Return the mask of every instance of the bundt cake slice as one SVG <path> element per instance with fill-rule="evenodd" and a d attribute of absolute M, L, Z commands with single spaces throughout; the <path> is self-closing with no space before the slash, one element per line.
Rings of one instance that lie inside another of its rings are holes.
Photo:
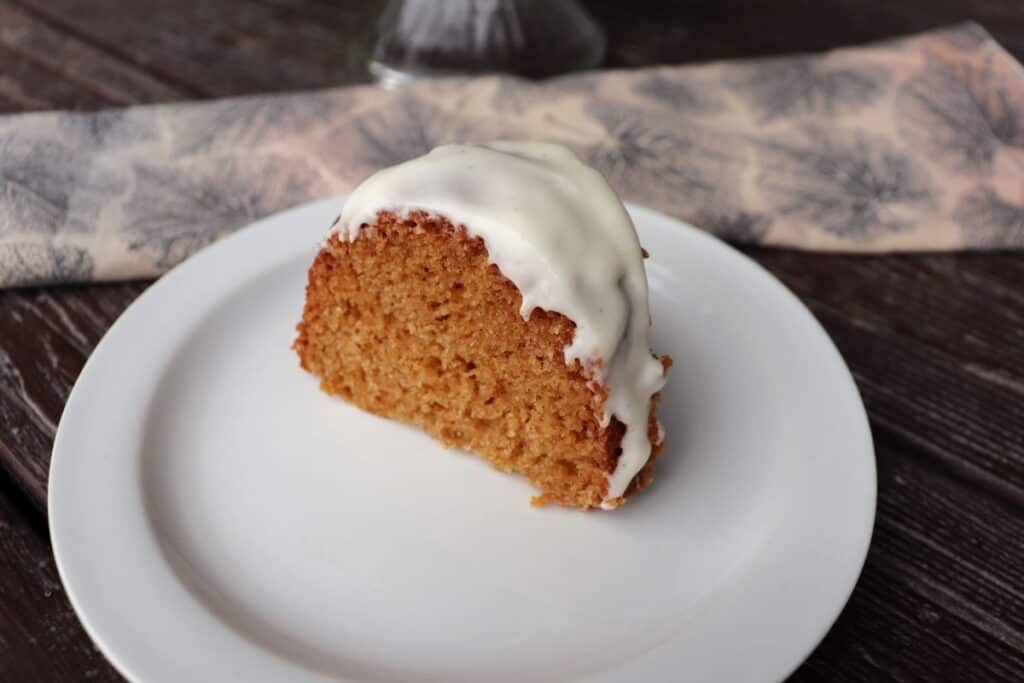
<path fill-rule="evenodd" d="M 502 471 L 521 473 L 540 493 L 533 502 L 612 509 L 652 480 L 653 459 L 662 449 L 662 430 L 654 413 L 671 359 L 654 357 L 649 346 L 650 317 L 642 251 L 628 214 L 603 178 L 564 147 L 542 143 L 504 142 L 485 145 L 450 145 L 372 176 L 353 192 L 310 268 L 304 311 L 294 346 L 303 368 L 321 378 L 321 388 L 371 412 L 417 426 L 447 444 L 478 453 Z"/>

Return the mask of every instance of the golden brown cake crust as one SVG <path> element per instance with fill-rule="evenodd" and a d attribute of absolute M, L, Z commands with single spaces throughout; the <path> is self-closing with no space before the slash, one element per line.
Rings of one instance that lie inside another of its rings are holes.
<path fill-rule="evenodd" d="M 522 473 L 541 493 L 533 502 L 592 507 L 602 503 L 620 451 L 623 427 L 616 419 L 603 430 L 598 421 L 606 394 L 579 364 L 566 365 L 563 351 L 573 338 L 575 324 L 561 314 L 535 309 L 527 321 L 520 316 L 521 297 L 517 288 L 488 259 L 484 243 L 443 219 L 416 212 L 404 220 L 383 211 L 374 225 L 350 243 L 332 236 L 310 266 L 305 309 L 294 346 L 303 368 L 321 378 L 321 388 L 371 412 L 421 427 L 442 442 L 478 453 L 499 470 Z M 651 483 L 654 458 L 662 449 L 655 413 L 658 397 L 651 404 L 649 435 L 654 448 L 651 460 L 632 482 L 625 496 Z"/>

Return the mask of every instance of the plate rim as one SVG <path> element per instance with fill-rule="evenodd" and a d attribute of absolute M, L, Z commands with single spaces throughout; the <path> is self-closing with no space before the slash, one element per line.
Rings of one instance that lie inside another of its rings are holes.
<path fill-rule="evenodd" d="M 72 607 L 90 638 L 119 672 L 130 680 L 145 680 L 127 662 L 114 642 L 117 638 L 103 633 L 90 616 L 91 610 L 97 609 L 83 592 L 74 576 L 74 556 L 69 556 L 68 515 L 63 509 L 71 502 L 60 494 L 71 450 L 67 416 L 74 413 L 100 361 L 126 325 L 156 297 L 192 272 L 207 268 L 206 264 L 235 249 L 246 241 L 264 239 L 259 229 L 291 218 L 304 211 L 326 210 L 328 206 L 339 210 L 345 199 L 344 195 L 306 203 L 255 221 L 201 250 L 164 274 L 129 305 L 106 332 L 85 363 L 66 402 L 54 440 L 49 471 L 47 509 L 51 541 L 58 573 Z M 844 387 L 840 390 L 854 397 L 855 413 L 847 417 L 857 423 L 854 428 L 865 436 L 862 461 L 869 484 L 861 514 L 860 537 L 849 542 L 858 541 L 855 554 L 858 559 L 850 569 L 848 580 L 833 590 L 829 604 L 818 611 L 826 615 L 823 628 L 817 629 L 813 637 L 808 636 L 798 654 L 787 657 L 788 664 L 780 667 L 778 680 L 783 680 L 799 667 L 831 629 L 849 600 L 863 570 L 873 534 L 877 508 L 877 466 L 873 440 L 865 407 L 849 368 L 831 338 L 805 304 L 773 274 L 747 255 L 706 232 L 662 212 L 627 202 L 626 206 L 637 224 L 645 219 L 668 222 L 687 233 L 687 238 L 705 241 L 759 274 L 791 308 L 816 330 L 817 342 L 826 342 L 828 354 L 834 357 Z M 299 664 L 288 662 L 305 679 L 321 679 Z M 239 275 L 234 285 L 243 284 L 247 279 Z M 608 672 L 610 679 L 617 679 L 616 670 Z M 229 291 L 217 290 L 222 299 Z M 257 646 L 243 638 L 250 647 Z"/>

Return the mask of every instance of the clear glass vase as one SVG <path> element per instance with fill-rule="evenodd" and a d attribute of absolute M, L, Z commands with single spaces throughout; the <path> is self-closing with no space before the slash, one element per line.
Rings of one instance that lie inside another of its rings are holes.
<path fill-rule="evenodd" d="M 416 78 L 496 72 L 506 72 L 532 78 L 541 78 L 565 72 L 598 67 L 604 58 L 605 40 L 603 32 L 576 0 L 391 0 L 379 20 L 378 37 L 369 67 L 372 75 L 384 85 L 394 85 Z"/>

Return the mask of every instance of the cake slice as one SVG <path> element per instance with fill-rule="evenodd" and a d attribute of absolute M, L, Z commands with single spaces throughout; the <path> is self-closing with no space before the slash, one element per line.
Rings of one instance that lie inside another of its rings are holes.
<path fill-rule="evenodd" d="M 371 176 L 352 193 L 309 270 L 305 307 L 294 346 L 303 368 L 320 378 L 322 389 L 371 412 L 419 427 L 444 443 L 479 454 L 500 470 L 522 474 L 540 492 L 533 503 L 612 509 L 651 482 L 654 458 L 662 451 L 662 430 L 656 417 L 658 395 L 672 361 L 652 355 L 649 343 L 650 315 L 643 252 L 628 214 L 603 177 L 562 146 L 532 142 L 498 142 L 485 145 L 449 145 Z"/>

